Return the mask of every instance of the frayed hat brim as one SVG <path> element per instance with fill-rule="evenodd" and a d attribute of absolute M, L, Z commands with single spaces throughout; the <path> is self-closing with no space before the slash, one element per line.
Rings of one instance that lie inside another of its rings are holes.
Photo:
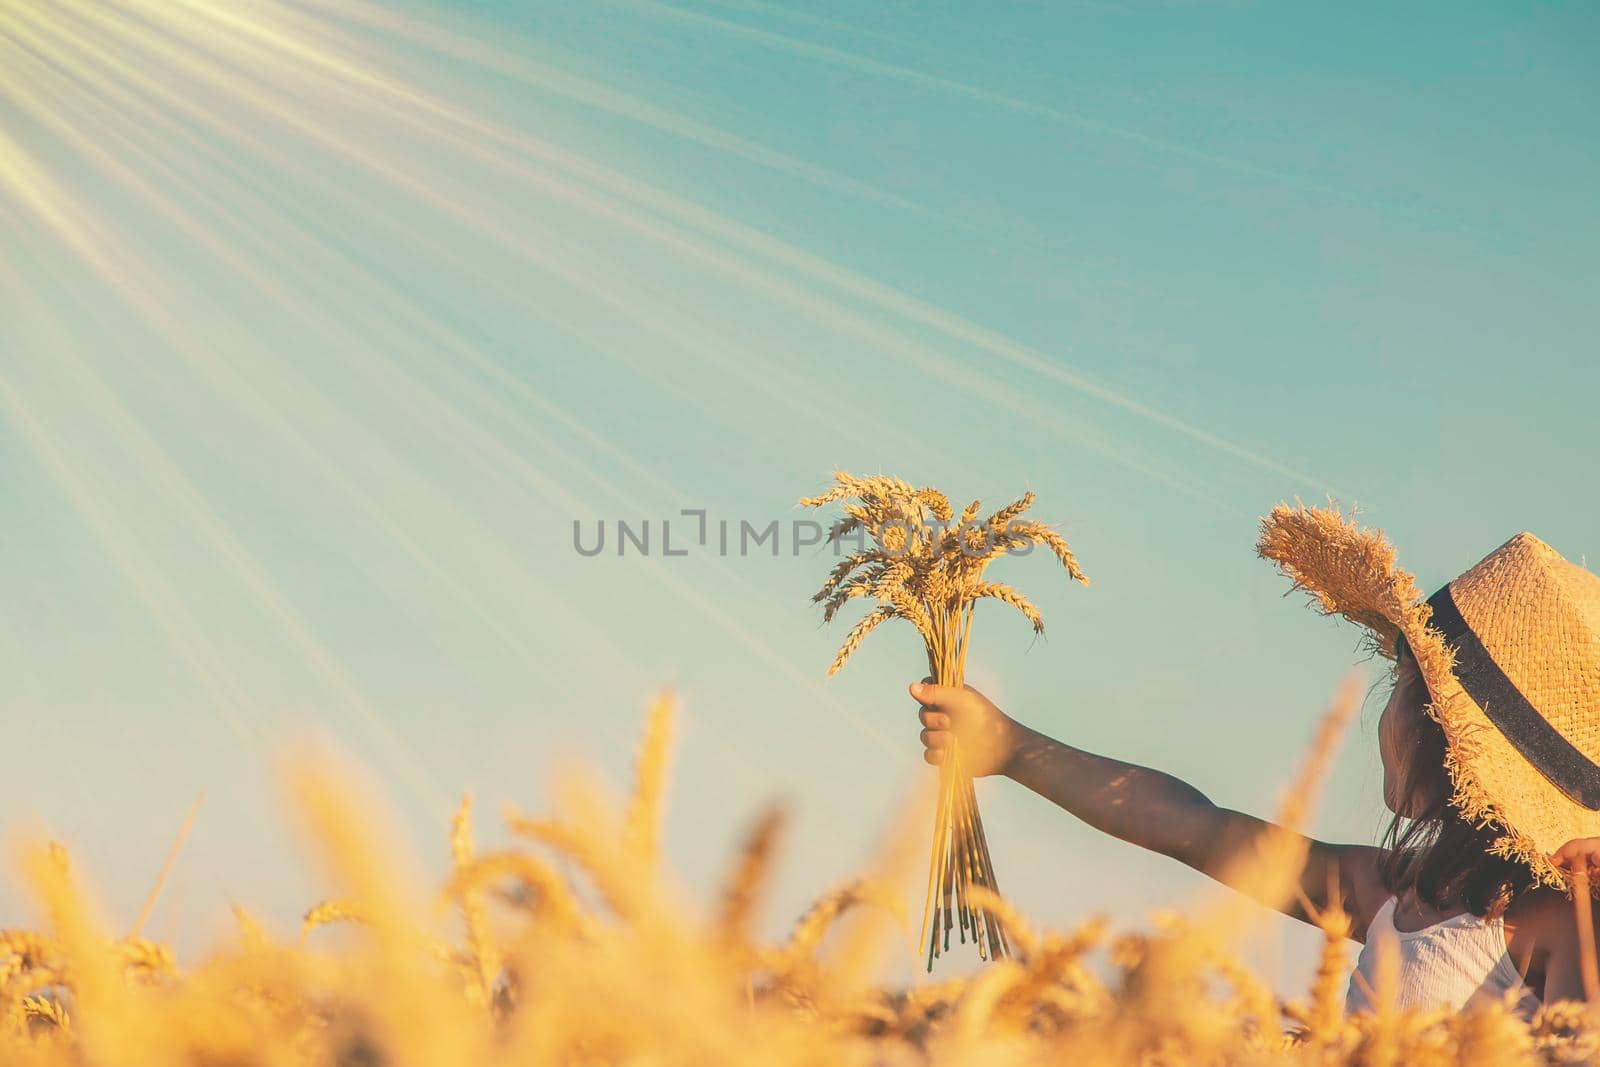
<path fill-rule="evenodd" d="M 1600 830 L 1576 814 L 1547 827 L 1532 807 L 1520 821 L 1496 797 L 1514 792 L 1505 781 L 1491 789 L 1485 779 L 1503 779 L 1509 767 L 1523 762 L 1462 687 L 1455 676 L 1455 653 L 1440 632 L 1429 624 L 1433 612 L 1421 595 L 1413 576 L 1398 566 L 1394 547 L 1380 529 L 1365 529 L 1335 506 L 1278 505 L 1262 520 L 1256 553 L 1272 562 L 1326 615 L 1341 615 L 1365 628 L 1375 650 L 1389 659 L 1396 657 L 1396 637 L 1404 637 L 1433 700 L 1427 711 L 1443 728 L 1447 743 L 1446 767 L 1454 788 L 1452 802 L 1466 820 L 1503 831 L 1493 846 L 1493 853 L 1522 861 L 1540 882 L 1565 889 L 1566 877 L 1549 860 L 1547 854 L 1565 842 L 1555 835 L 1591 836 Z M 1537 776 L 1532 767 L 1517 768 L 1518 777 Z M 1537 837 L 1524 831 L 1522 824 L 1539 824 Z"/>

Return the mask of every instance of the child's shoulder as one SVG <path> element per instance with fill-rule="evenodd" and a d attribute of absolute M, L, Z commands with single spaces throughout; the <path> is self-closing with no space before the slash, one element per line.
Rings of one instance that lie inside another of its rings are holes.
<path fill-rule="evenodd" d="M 1559 910 L 1570 914 L 1572 907 L 1571 899 L 1565 892 L 1546 885 L 1537 885 L 1526 890 L 1516 896 L 1507 909 L 1508 916 L 1514 913 L 1521 913 L 1529 915 L 1538 915 Z"/>
<path fill-rule="evenodd" d="M 1540 886 L 1528 890 L 1517 896 L 1506 909 L 1504 920 L 1514 948 L 1536 948 L 1550 943 L 1552 938 L 1571 938 L 1575 928 L 1575 916 L 1572 901 L 1565 893 L 1547 886 Z"/>
<path fill-rule="evenodd" d="M 1539 922 L 1548 921 L 1559 916 L 1572 917 L 1572 904 L 1570 898 L 1564 893 L 1551 887 L 1542 885 L 1533 887 L 1516 896 L 1506 909 L 1505 916 L 1507 921 Z"/>

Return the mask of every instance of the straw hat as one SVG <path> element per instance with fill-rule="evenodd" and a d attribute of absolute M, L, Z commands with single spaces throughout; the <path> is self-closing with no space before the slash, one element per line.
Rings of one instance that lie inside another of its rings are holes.
<path fill-rule="evenodd" d="M 1532 534 L 1521 532 L 1424 602 L 1411 575 L 1395 566 L 1395 550 L 1380 530 L 1365 530 L 1335 509 L 1277 506 L 1262 522 L 1257 552 L 1312 595 L 1323 614 L 1340 614 L 1369 629 L 1375 649 L 1392 660 L 1401 637 L 1414 655 L 1433 701 L 1428 712 L 1442 725 L 1448 744 L 1446 763 L 1454 785 L 1453 803 L 1467 819 L 1503 830 L 1493 851 L 1526 862 L 1539 880 L 1564 889 L 1565 877 L 1546 858 L 1568 840 L 1600 834 L 1600 577 L 1569 562 Z"/>

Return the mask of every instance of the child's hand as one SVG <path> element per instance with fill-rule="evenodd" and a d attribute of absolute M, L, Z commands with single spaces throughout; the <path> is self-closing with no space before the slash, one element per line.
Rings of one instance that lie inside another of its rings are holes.
<path fill-rule="evenodd" d="M 1575 873 L 1579 870 L 1585 871 L 1591 885 L 1600 885 L 1600 838 L 1585 838 L 1571 840 L 1550 856 L 1551 863 L 1569 873 Z"/>
<path fill-rule="evenodd" d="M 920 704 L 919 718 L 924 728 L 921 733 L 925 761 L 931 764 L 942 763 L 951 745 L 958 741 L 963 768 L 975 777 L 1004 772 L 1020 739 L 1022 728 L 979 692 L 969 686 L 959 688 L 937 685 L 926 679 L 909 685 L 910 693 Z"/>

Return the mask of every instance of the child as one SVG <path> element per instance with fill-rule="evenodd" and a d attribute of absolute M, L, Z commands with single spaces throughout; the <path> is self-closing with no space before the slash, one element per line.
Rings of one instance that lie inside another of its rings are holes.
<path fill-rule="evenodd" d="M 1314 596 L 1325 614 L 1339 613 L 1369 628 L 1376 649 L 1395 661 L 1393 690 L 1378 724 L 1384 799 L 1394 818 L 1380 846 L 1311 843 L 1299 880 L 1302 898 L 1283 910 L 1306 922 L 1307 910 L 1343 905 L 1363 946 L 1347 995 L 1347 1011 L 1371 1007 L 1379 943 L 1388 941 L 1398 957 L 1397 1007 L 1463 1006 L 1476 998 L 1510 996 L 1525 1015 L 1544 1002 L 1584 996 L 1574 909 L 1565 891 L 1567 865 L 1600 865 L 1600 841 L 1575 840 L 1600 836 L 1600 579 L 1526 533 L 1518 535 L 1424 603 L 1380 531 L 1364 531 L 1335 510 L 1279 507 L 1264 521 L 1258 551 Z M 942 687 L 924 681 L 909 687 L 919 704 L 926 761 L 936 764 L 957 740 L 971 773 L 1008 776 L 1108 834 L 1163 854 L 1221 880 L 1266 823 L 1218 806 L 1192 786 L 1163 773 L 1075 749 L 1015 722 L 974 689 Z"/>

